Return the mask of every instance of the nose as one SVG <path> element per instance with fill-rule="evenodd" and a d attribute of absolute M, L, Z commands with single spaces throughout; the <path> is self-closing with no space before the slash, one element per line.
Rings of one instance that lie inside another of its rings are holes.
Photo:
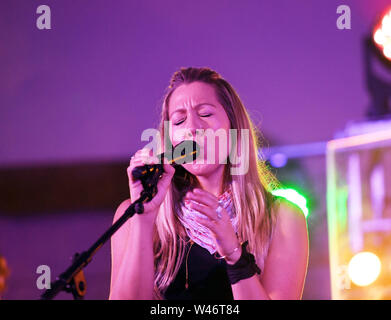
<path fill-rule="evenodd" d="M 186 139 L 195 139 L 196 137 L 196 130 L 204 129 L 205 131 L 205 127 L 203 121 L 200 119 L 199 118 L 197 114 L 192 113 L 188 115 L 188 119 L 186 129 Z"/>

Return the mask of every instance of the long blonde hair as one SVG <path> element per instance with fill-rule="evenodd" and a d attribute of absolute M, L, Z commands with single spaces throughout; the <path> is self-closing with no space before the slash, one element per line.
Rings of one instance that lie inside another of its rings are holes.
<path fill-rule="evenodd" d="M 248 172 L 243 175 L 230 175 L 231 165 L 230 161 L 225 165 L 223 187 L 231 184 L 235 210 L 238 217 L 238 236 L 240 241 L 248 240 L 248 250 L 254 254 L 258 266 L 263 269 L 265 258 L 267 254 L 275 222 L 274 212 L 271 208 L 272 200 L 271 190 L 278 187 L 278 182 L 263 160 L 258 160 L 258 148 L 261 147 L 260 133 L 253 124 L 247 112 L 238 95 L 230 84 L 217 73 L 209 68 L 198 68 L 190 67 L 181 69 L 173 74 L 168 88 L 164 97 L 159 128 L 162 137 L 164 133 L 164 122 L 169 120 L 168 112 L 169 98 L 178 86 L 198 81 L 213 85 L 219 101 L 224 108 L 230 121 L 231 129 L 237 129 L 238 135 L 237 140 L 241 142 L 241 129 L 249 129 L 249 161 Z M 153 239 L 155 268 L 154 283 L 154 299 L 164 299 L 163 294 L 175 277 L 183 259 L 186 243 L 185 239 L 186 233 L 177 215 L 180 201 L 188 189 L 198 186 L 198 179 L 181 166 L 176 171 L 171 184 L 160 208 L 156 220 Z"/>

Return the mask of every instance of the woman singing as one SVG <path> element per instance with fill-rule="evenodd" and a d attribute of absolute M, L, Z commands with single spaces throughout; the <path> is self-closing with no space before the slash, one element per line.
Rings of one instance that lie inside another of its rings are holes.
<path fill-rule="evenodd" d="M 204 149 L 204 164 L 194 161 L 175 168 L 168 164 L 164 164 L 165 172 L 158 183 L 158 192 L 151 202 L 144 203 L 144 214 L 136 214 L 124 224 L 112 238 L 112 265 L 110 299 L 224 299 L 228 300 L 277 299 L 301 299 L 306 275 L 308 259 L 308 237 L 306 221 L 302 212 L 288 202 L 273 197 L 270 192 L 279 185 L 263 161 L 258 159 L 257 151 L 260 146 L 255 129 L 243 104 L 232 86 L 217 73 L 209 68 L 182 68 L 173 75 L 163 102 L 160 127 L 160 133 L 163 138 L 165 121 L 170 121 L 172 128 L 168 134 L 173 147 L 185 140 L 196 140 Z M 131 174 L 132 168 L 149 163 L 157 163 L 158 159 L 145 148 L 134 153 L 128 168 L 130 198 L 120 204 L 115 214 L 114 222 L 120 217 L 133 201 L 138 198 L 142 188 L 140 181 L 134 181 Z M 226 133 L 228 138 L 230 130 L 237 133 L 237 143 L 228 142 L 226 149 L 219 144 L 209 144 L 198 131 L 204 132 L 208 129 Z M 213 151 L 216 161 L 208 161 L 208 154 Z M 243 148 L 243 137 L 248 140 L 248 148 Z M 233 171 L 240 164 L 242 169 Z M 221 156 L 227 161 L 218 161 Z M 240 154 L 240 163 L 236 162 Z"/>

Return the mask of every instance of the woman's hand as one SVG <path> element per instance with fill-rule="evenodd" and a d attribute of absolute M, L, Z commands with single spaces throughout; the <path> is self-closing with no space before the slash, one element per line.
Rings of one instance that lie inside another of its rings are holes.
<path fill-rule="evenodd" d="M 163 164 L 164 168 L 164 172 L 157 185 L 158 192 L 157 193 L 150 202 L 144 202 L 144 212 L 140 215 L 135 215 L 135 217 L 140 217 L 140 219 L 146 220 L 154 222 L 156 216 L 159 208 L 166 194 L 171 181 L 174 174 L 176 170 L 169 164 Z M 127 172 L 129 180 L 130 198 L 132 202 L 138 199 L 143 188 L 142 184 L 140 180 L 134 180 L 132 175 L 132 171 L 135 167 L 140 166 L 147 164 L 155 164 L 159 163 L 158 158 L 152 155 L 152 150 L 146 148 L 138 150 L 131 159 Z"/>
<path fill-rule="evenodd" d="M 204 190 L 196 188 L 192 191 L 189 191 L 185 196 L 184 200 L 194 200 L 189 202 L 189 207 L 205 215 L 208 218 L 201 218 L 195 217 L 196 221 L 208 228 L 213 234 L 217 248 L 218 253 L 222 256 L 228 256 L 225 258 L 228 264 L 233 264 L 241 257 L 241 247 L 238 239 L 226 210 L 222 207 L 220 219 L 216 210 L 219 206 L 218 198 L 212 194 Z M 232 253 L 237 246 L 240 249 Z"/>

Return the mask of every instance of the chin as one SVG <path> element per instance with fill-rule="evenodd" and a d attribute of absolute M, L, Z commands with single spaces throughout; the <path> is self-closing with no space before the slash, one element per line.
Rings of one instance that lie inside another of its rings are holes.
<path fill-rule="evenodd" d="M 216 171 L 221 165 L 217 164 L 203 164 L 192 163 L 188 164 L 184 164 L 183 167 L 192 174 L 196 176 L 207 176 Z"/>

